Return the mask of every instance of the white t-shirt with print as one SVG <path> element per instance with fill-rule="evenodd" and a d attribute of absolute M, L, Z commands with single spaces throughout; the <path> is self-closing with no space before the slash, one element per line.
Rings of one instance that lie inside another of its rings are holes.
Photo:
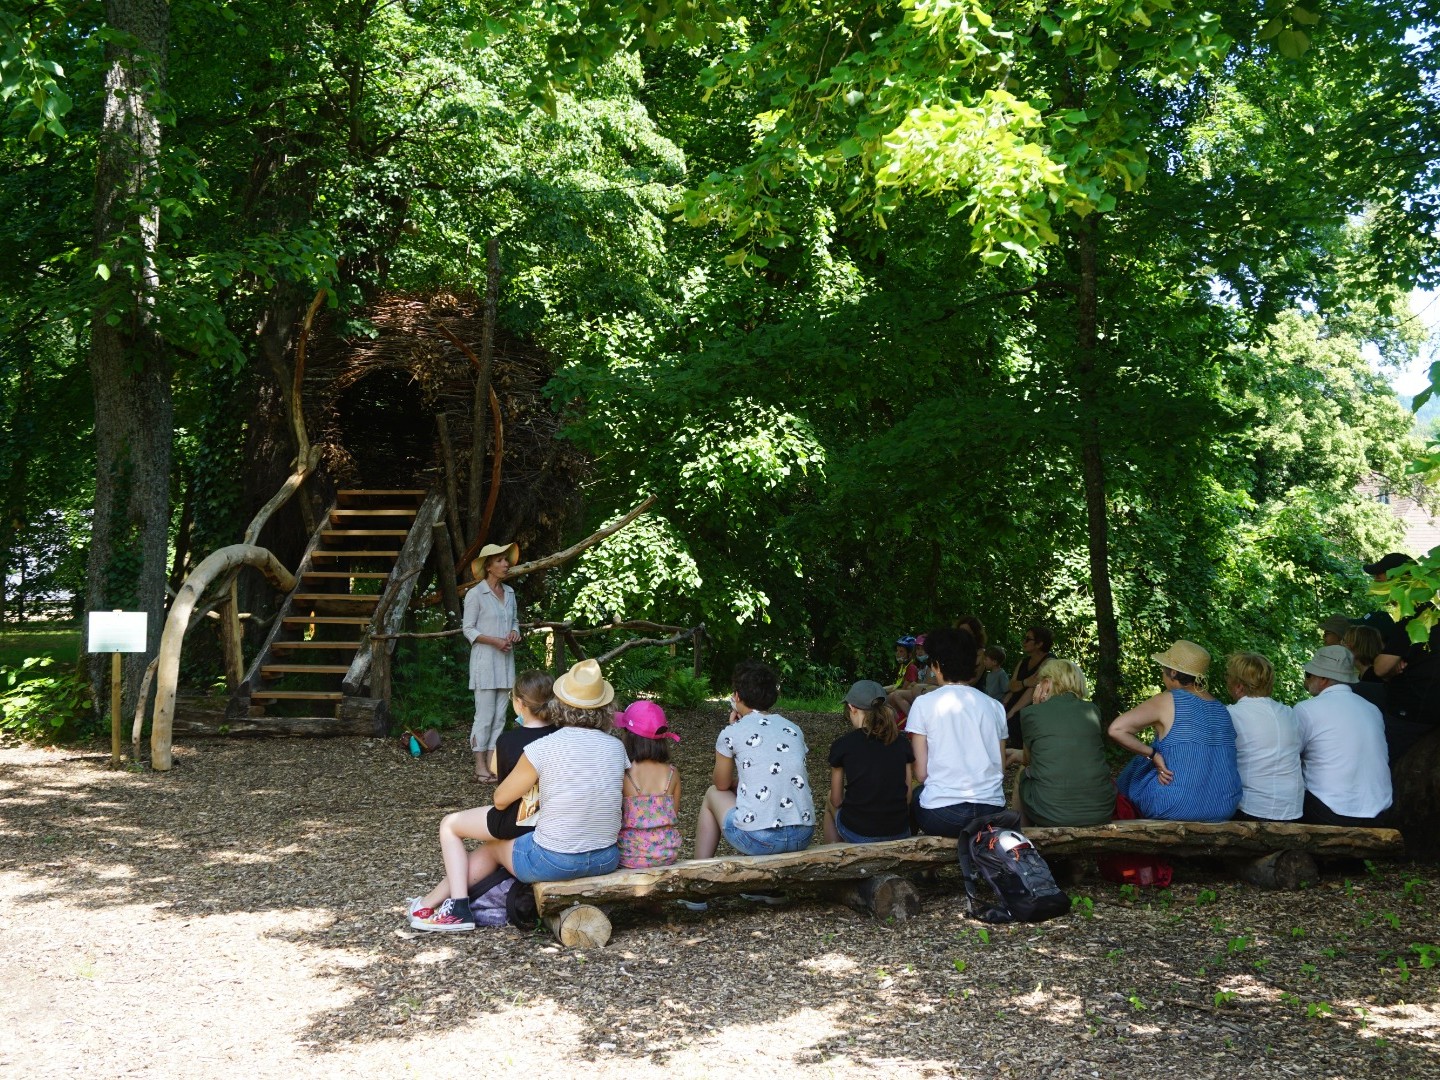
<path fill-rule="evenodd" d="M 716 753 L 734 760 L 737 772 L 735 825 L 745 832 L 784 826 L 814 824 L 814 806 L 806 769 L 807 743 L 798 725 L 778 714 L 751 712 L 723 729 L 717 738 Z"/>

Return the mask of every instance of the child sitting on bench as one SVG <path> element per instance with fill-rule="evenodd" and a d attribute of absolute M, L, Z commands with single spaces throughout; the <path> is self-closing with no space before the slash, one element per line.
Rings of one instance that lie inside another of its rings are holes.
<path fill-rule="evenodd" d="M 814 807 L 806 770 L 807 743 L 799 727 L 779 714 L 770 712 L 778 698 L 778 678 L 769 667 L 757 661 L 743 661 L 734 668 L 731 719 L 717 739 L 712 786 L 707 790 L 697 823 L 695 858 L 712 858 L 722 836 L 740 854 L 759 855 L 798 850 L 808 847 L 814 832 Z"/>

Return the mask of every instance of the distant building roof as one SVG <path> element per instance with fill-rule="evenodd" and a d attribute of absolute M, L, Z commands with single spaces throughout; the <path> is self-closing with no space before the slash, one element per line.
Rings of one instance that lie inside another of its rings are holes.
<path fill-rule="evenodd" d="M 1419 500 L 1426 492 L 1418 486 L 1408 490 L 1396 490 L 1385 477 L 1373 473 L 1357 486 L 1360 493 L 1388 507 L 1404 530 L 1403 551 L 1419 557 L 1440 545 L 1440 519 Z"/>

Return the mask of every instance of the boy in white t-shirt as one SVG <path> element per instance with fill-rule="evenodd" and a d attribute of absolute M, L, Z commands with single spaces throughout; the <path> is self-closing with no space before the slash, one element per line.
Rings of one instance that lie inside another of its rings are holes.
<path fill-rule="evenodd" d="M 935 691 L 914 700 L 906 727 L 915 754 L 914 773 L 920 784 L 912 803 L 917 827 L 927 834 L 959 837 L 965 825 L 976 816 L 1003 811 L 1004 744 L 1009 732 L 1003 704 L 967 683 L 975 674 L 978 648 L 969 630 L 944 628 L 926 635 L 932 671 L 940 685 Z"/>

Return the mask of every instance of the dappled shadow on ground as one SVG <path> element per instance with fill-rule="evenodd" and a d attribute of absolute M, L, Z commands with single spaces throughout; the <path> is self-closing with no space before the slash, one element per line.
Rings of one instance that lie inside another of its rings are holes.
<path fill-rule="evenodd" d="M 1168 893 L 1130 896 L 1109 885 L 1082 883 L 1076 913 L 1040 927 L 985 928 L 964 919 L 952 871 L 931 888 L 920 918 L 887 927 L 815 898 L 772 909 L 726 898 L 702 916 L 667 905 L 614 911 L 615 936 L 607 949 L 576 951 L 510 929 L 457 935 L 415 934 L 401 918 L 404 897 L 424 890 L 439 873 L 433 826 L 443 812 L 478 800 L 459 738 L 439 754 L 414 762 L 391 743 L 374 741 L 206 743 L 181 748 L 171 775 L 110 772 L 104 756 L 5 750 L 0 785 L 0 869 L 29 883 L 9 905 L 18 917 L 60 895 L 89 910 L 141 904 L 161 919 L 206 925 L 206 935 L 251 935 L 254 917 L 268 914 L 263 940 L 285 946 L 311 982 L 334 992 L 319 1009 L 298 1001 L 294 1043 L 321 1057 L 361 1044 L 442 1035 L 487 1016 L 528 1040 L 555 1032 L 557 1053 L 598 1063 L 827 1066 L 839 1069 L 1057 1076 L 1270 1073 L 1419 1075 L 1434 1069 L 1440 994 L 1434 946 L 1440 879 L 1433 866 L 1391 865 L 1290 895 L 1262 894 L 1233 883 L 1191 880 Z M 703 791 L 719 714 L 680 716 L 687 824 Z M 834 718 L 806 717 L 817 790 L 825 791 L 825 748 L 840 730 Z"/>

